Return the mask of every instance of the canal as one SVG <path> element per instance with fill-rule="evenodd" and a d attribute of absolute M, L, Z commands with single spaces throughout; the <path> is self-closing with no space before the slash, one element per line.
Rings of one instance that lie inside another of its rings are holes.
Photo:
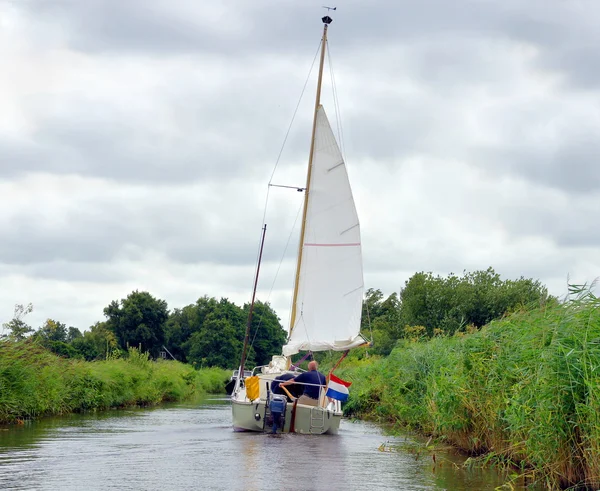
<path fill-rule="evenodd" d="M 448 452 L 432 452 L 425 449 L 425 443 L 407 436 L 391 437 L 374 424 L 344 420 L 338 436 L 272 435 L 233 432 L 230 425 L 231 411 L 229 399 L 218 396 L 209 396 L 197 402 L 168 405 L 147 409 L 127 409 L 43 419 L 23 425 L 0 428 L 0 490 L 317 490 L 397 489 L 402 490 L 492 490 L 504 483 L 508 477 L 491 470 L 471 469 L 463 467 L 464 457 Z M 516 482 L 513 489 L 521 489 Z"/>

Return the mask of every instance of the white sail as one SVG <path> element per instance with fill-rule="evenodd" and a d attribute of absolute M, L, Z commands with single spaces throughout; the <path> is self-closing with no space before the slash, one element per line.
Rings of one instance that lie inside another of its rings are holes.
<path fill-rule="evenodd" d="M 296 317 L 289 341 L 283 348 L 283 355 L 290 356 L 302 350 L 320 351 L 327 350 L 341 351 L 364 344 L 364 339 L 359 335 L 364 284 L 363 279 L 361 243 L 359 222 L 344 161 L 323 108 L 318 109 L 311 177 L 309 185 L 308 202 L 296 307 Z"/>

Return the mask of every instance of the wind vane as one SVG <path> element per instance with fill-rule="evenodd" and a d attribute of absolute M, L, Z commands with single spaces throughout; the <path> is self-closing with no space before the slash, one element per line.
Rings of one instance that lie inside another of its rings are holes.
<path fill-rule="evenodd" d="M 324 17 L 323 16 L 322 20 L 324 24 L 329 25 L 333 21 L 329 15 L 328 15 Z M 321 6 L 324 8 L 328 10 L 328 14 L 331 10 L 335 11 L 336 9 L 336 7 Z"/>

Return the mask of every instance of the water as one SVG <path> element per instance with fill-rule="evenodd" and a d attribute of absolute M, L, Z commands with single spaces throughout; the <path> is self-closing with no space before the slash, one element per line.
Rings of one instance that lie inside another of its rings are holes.
<path fill-rule="evenodd" d="M 291 490 L 388 489 L 411 490 L 493 490 L 507 479 L 490 470 L 470 470 L 455 467 L 465 459 L 451 453 L 436 453 L 436 464 L 422 443 L 407 437 L 387 437 L 379 426 L 361 422 L 342 421 L 338 436 L 272 435 L 233 432 L 230 425 L 231 409 L 227 398 L 213 397 L 194 403 L 172 405 L 149 409 L 131 409 L 45 419 L 24 425 L 0 428 L 0 490 Z"/>

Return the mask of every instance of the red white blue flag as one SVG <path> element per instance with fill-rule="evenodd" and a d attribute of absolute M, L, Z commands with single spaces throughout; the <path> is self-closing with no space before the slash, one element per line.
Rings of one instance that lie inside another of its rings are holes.
<path fill-rule="evenodd" d="M 352 383 L 344 381 L 332 374 L 329 377 L 329 382 L 327 388 L 326 396 L 343 402 L 347 400 L 349 395 L 349 391 L 348 389 Z"/>

